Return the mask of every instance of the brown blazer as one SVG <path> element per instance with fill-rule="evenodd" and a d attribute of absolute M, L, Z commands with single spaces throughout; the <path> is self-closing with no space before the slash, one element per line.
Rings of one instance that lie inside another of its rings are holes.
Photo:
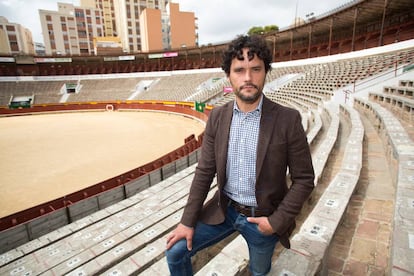
<path fill-rule="evenodd" d="M 256 174 L 256 198 L 259 209 L 271 210 L 272 214 L 268 218 L 271 225 L 283 246 L 290 249 L 289 237 L 296 225 L 295 219 L 314 187 L 314 172 L 307 138 L 301 123 L 301 117 L 298 111 L 275 103 L 264 96 L 257 149 Z M 232 101 L 222 106 L 214 108 L 210 113 L 204 134 L 201 152 L 201 157 L 197 165 L 188 200 L 181 221 L 185 225 L 193 227 L 199 219 L 208 224 L 218 224 L 223 222 L 228 204 L 228 198 L 224 195 L 223 190 L 226 180 L 226 169 L 228 142 L 234 102 Z M 217 174 L 218 192 L 203 206 L 213 180 Z M 288 166 L 292 182 L 291 188 L 287 187 L 286 175 Z"/>

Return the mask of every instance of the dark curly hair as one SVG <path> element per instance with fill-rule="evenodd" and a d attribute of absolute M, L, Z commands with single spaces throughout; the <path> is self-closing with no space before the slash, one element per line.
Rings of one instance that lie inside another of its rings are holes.
<path fill-rule="evenodd" d="M 266 73 L 271 69 L 272 55 L 270 50 L 267 45 L 265 40 L 261 37 L 257 35 L 248 36 L 244 35 L 239 35 L 228 45 L 228 49 L 223 53 L 223 60 L 221 68 L 223 69 L 227 76 L 230 74 L 230 67 L 233 59 L 236 58 L 243 61 L 243 55 L 242 48 L 248 48 L 249 50 L 248 55 L 250 60 L 254 58 L 255 53 L 259 59 L 263 60 L 265 68 Z"/>

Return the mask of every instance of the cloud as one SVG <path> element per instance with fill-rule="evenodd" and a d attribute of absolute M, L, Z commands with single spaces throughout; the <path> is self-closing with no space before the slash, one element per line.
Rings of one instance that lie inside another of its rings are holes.
<path fill-rule="evenodd" d="M 172 2 L 179 3 L 181 11 L 185 11 L 194 12 L 198 20 L 198 25 L 199 41 L 200 45 L 214 44 L 231 40 L 237 35 L 247 33 L 250 28 L 254 26 L 258 26 L 277 25 L 279 28 L 288 27 L 294 20 L 295 15 L 303 18 L 313 11 L 315 15 L 319 15 L 350 1 L 344 0 L 316 1 L 314 0 L 262 0 L 258 1 L 246 0 L 172 0 Z M 78 7 L 81 0 L 0 0 L 0 16 L 4 16 L 11 22 L 18 23 L 31 30 L 35 42 L 43 42 L 42 32 L 40 26 L 39 9 L 57 11 L 58 7 L 57 2 L 70 3 Z"/>
<path fill-rule="evenodd" d="M 251 27 L 256 26 L 276 25 L 280 28 L 287 27 L 293 23 L 295 16 L 306 18 L 306 14 L 313 12 L 316 15 L 324 13 L 349 1 L 339 0 L 324 1 L 304 0 L 299 0 L 295 1 L 287 0 L 263 0 L 259 1 L 243 0 L 224 1 L 218 0 L 175 0 L 180 6 L 180 11 L 193 11 L 198 20 L 199 41 L 200 45 L 211 43 L 224 42 L 229 41 L 239 34 L 246 34 Z"/>
<path fill-rule="evenodd" d="M 43 44 L 43 39 L 41 27 L 39 14 L 38 9 L 58 11 L 58 7 L 57 3 L 59 2 L 70 3 L 75 5 L 79 5 L 79 0 L 40 0 L 42 1 L 34 0 L 36 1 L 28 0 L 2 0 L 0 3 L 0 15 L 6 17 L 9 22 L 21 24 L 23 27 L 27 28 L 32 32 L 33 40 L 36 42 L 42 42 Z"/>

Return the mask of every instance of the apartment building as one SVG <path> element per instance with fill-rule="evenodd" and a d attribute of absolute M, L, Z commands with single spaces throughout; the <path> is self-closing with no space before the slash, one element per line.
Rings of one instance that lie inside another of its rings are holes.
<path fill-rule="evenodd" d="M 194 12 L 184 12 L 179 10 L 179 4 L 175 3 L 169 3 L 167 7 L 167 12 L 169 19 L 169 27 L 170 49 L 175 49 L 187 47 L 193 47 L 198 45 L 198 36 L 196 30 L 197 30 L 196 19 Z"/>
<path fill-rule="evenodd" d="M 93 37 L 104 37 L 104 29 L 102 11 L 93 7 L 76 7 L 72 4 L 64 3 L 58 3 L 58 11 L 39 10 L 40 21 L 44 40 L 46 55 L 94 55 L 94 50 Z"/>
<path fill-rule="evenodd" d="M 35 53 L 34 48 L 34 44 L 32 34 L 28 29 L 17 23 L 9 22 L 7 18 L 3 16 L 0 16 L 0 54 L 9 55 L 32 55 Z"/>
<path fill-rule="evenodd" d="M 162 18 L 162 14 L 161 10 L 157 9 L 146 8 L 141 12 L 140 19 L 141 48 L 141 52 L 147 52 L 157 50 L 161 50 L 165 49 L 165 45 L 163 45 L 163 33 Z"/>
<path fill-rule="evenodd" d="M 80 0 L 80 6 L 83 7 L 93 7 L 101 10 L 102 11 L 104 30 L 104 36 L 107 37 L 116 37 L 118 36 L 116 23 L 115 18 L 114 1 L 118 1 L 116 0 Z"/>
<path fill-rule="evenodd" d="M 129 53 L 142 52 L 141 36 L 140 17 L 141 13 L 147 8 L 160 10 L 165 11 L 168 0 L 114 0 L 114 4 L 116 21 L 116 25 L 118 29 L 118 35 L 121 39 L 124 51 Z"/>
<path fill-rule="evenodd" d="M 147 8 L 141 13 L 140 19 L 142 51 L 144 52 L 175 49 L 187 47 L 193 47 L 198 45 L 196 22 L 196 18 L 193 12 L 182 12 L 179 8 L 179 4 L 171 2 L 167 4 L 165 11 Z"/>
<path fill-rule="evenodd" d="M 81 7 L 76 7 L 72 4 L 64 3 L 58 3 L 58 11 L 39 10 L 39 14 L 43 33 L 46 55 L 88 55 L 99 54 L 96 50 L 99 45 L 107 45 L 114 46 L 113 52 L 133 53 L 154 51 L 197 46 L 196 18 L 193 12 L 180 12 L 178 4 L 171 3 L 167 0 L 80 0 Z M 118 38 L 122 49 L 117 50 Z M 113 38 L 117 38 L 116 42 Z"/>

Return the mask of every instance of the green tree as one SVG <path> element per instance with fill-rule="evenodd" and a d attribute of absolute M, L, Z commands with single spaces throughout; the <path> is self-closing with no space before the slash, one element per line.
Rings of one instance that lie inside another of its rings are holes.
<path fill-rule="evenodd" d="M 264 32 L 267 33 L 273 31 L 278 31 L 279 29 L 277 25 L 269 25 L 264 27 Z"/>
<path fill-rule="evenodd" d="M 264 31 L 263 27 L 253 26 L 255 27 L 250 28 L 248 32 L 249 35 L 258 34 L 263 34 L 264 32 Z"/>
<path fill-rule="evenodd" d="M 269 25 L 267 26 L 262 27 L 260 26 L 254 26 L 249 29 L 248 33 L 249 35 L 258 34 L 264 34 L 273 31 L 278 31 L 278 26 L 274 25 Z"/>

